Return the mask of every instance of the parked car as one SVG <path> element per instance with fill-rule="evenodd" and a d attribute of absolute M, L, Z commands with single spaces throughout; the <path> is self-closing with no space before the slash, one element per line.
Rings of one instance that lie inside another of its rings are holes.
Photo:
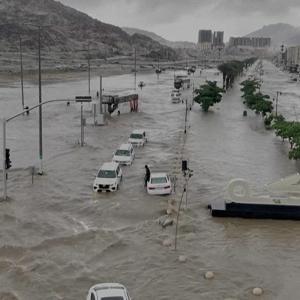
<path fill-rule="evenodd" d="M 133 147 L 131 143 L 126 143 L 128 144 L 122 144 L 114 154 L 113 159 L 114 162 L 125 165 L 131 165 L 134 159 L 135 155 L 135 153 Z"/>
<path fill-rule="evenodd" d="M 148 194 L 155 195 L 162 195 L 171 194 L 172 190 L 172 187 L 170 178 L 168 174 L 166 173 L 160 173 L 156 172 L 158 173 L 151 173 L 150 178 L 150 179 L 147 184 L 147 190 Z"/>
<path fill-rule="evenodd" d="M 95 192 L 113 192 L 119 189 L 120 184 L 122 180 L 122 171 L 118 163 L 114 162 L 107 162 L 109 163 L 104 163 L 99 170 L 97 175 L 94 181 L 93 188 Z"/>
<path fill-rule="evenodd" d="M 143 130 L 134 130 L 131 134 L 129 138 L 128 142 L 135 146 L 144 146 L 147 141 L 146 134 L 147 133 Z"/>
<path fill-rule="evenodd" d="M 122 284 L 116 283 L 103 283 L 101 284 L 97 284 L 93 286 L 90 288 L 87 296 L 87 300 L 131 300 L 131 299 L 126 288 Z"/>

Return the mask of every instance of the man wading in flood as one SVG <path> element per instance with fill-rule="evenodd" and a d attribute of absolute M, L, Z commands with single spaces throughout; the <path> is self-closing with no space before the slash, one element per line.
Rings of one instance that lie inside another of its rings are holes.
<path fill-rule="evenodd" d="M 149 167 L 147 166 L 149 165 L 145 165 L 145 173 L 146 171 L 144 179 L 145 181 L 144 186 L 147 187 L 147 182 L 149 182 L 150 178 L 150 173 L 151 175 Z"/>

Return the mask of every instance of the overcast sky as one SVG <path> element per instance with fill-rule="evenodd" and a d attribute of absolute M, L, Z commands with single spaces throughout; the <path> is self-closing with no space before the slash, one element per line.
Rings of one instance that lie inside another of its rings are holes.
<path fill-rule="evenodd" d="M 300 23 L 299 17 L 300 13 L 300 0 L 59 0 L 60 2 L 84 12 L 101 21 L 122 27 L 134 27 L 154 32 L 170 40 L 184 40 L 197 42 L 197 33 L 199 29 L 208 29 L 225 31 L 225 41 L 231 36 L 245 35 L 265 25 L 276 23 L 288 23 L 299 27 Z"/>

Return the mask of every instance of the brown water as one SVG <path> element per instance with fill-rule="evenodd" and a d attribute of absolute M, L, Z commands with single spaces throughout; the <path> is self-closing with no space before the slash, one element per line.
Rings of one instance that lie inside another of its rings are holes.
<path fill-rule="evenodd" d="M 264 185 L 287 175 L 295 173 L 298 169 L 297 164 L 288 160 L 286 146 L 270 132 L 264 130 L 261 117 L 249 112 L 246 118 L 242 116 L 243 107 L 238 86 L 224 95 L 224 100 L 205 115 L 196 103 L 189 115 L 189 126 L 183 157 L 188 159 L 194 174 L 189 183 L 188 196 L 188 208 L 180 216 L 178 243 L 178 251 L 174 251 L 173 245 L 169 248 L 162 245 L 165 239 L 174 239 L 175 227 L 160 228 L 158 219 L 166 208 L 169 199 L 180 199 L 181 185 L 177 189 L 177 194 L 169 197 L 148 197 L 143 187 L 144 164 L 149 164 L 152 170 L 164 170 L 174 174 L 178 172 L 182 150 L 185 105 L 181 104 L 171 104 L 170 98 L 174 72 L 165 72 L 158 80 L 155 74 L 140 75 L 138 79 L 145 81 L 146 87 L 140 92 L 141 102 L 141 112 L 137 114 L 123 114 L 111 118 L 105 127 L 86 126 L 86 146 L 82 148 L 76 143 L 80 137 L 79 108 L 75 105 L 53 104 L 44 108 L 44 136 L 45 176 L 35 176 L 32 185 L 29 166 L 37 164 L 38 153 L 37 124 L 37 112 L 8 123 L 8 145 L 11 150 L 13 168 L 9 175 L 9 201 L 0 203 L 0 299 L 85 299 L 88 290 L 93 284 L 103 282 L 119 282 L 125 284 L 134 300 L 163 299 L 258 299 L 250 294 L 253 287 L 260 286 L 265 290 L 260 299 L 298 299 L 300 232 L 300 223 L 287 221 L 229 219 L 213 219 L 206 208 L 210 202 L 224 197 L 224 189 L 231 178 L 240 177 L 247 179 L 258 192 L 263 192 Z M 123 168 L 124 180 L 119 193 L 93 195 L 92 184 L 97 170 L 103 162 L 111 160 L 112 154 L 121 142 L 125 142 L 131 130 L 142 127 L 147 131 L 149 142 L 145 147 L 136 151 L 136 158 L 132 166 Z M 281 96 L 278 110 L 291 119 L 296 119 L 300 92 L 297 83 L 287 83 L 287 75 L 275 69 L 270 63 L 264 62 L 265 75 L 263 90 L 270 93 L 285 89 L 290 93 Z M 85 93 L 87 81 L 46 85 L 43 90 L 44 99 L 71 97 Z M 0 100 L 0 116 L 9 116 L 20 109 L 19 90 L 17 86 L 1 87 Z M 105 78 L 104 85 L 106 92 L 126 90 L 134 85 L 131 74 Z M 31 105 L 37 102 L 37 87 L 27 83 L 25 91 L 27 103 Z M 213 70 L 207 70 L 198 78 L 199 71 L 194 77 L 195 83 L 209 79 L 222 80 Z M 215 278 L 211 281 L 203 279 L 204 272 L 215 271 Z M 187 262 L 181 264 L 178 260 L 179 255 L 187 255 Z M 94 95 L 99 84 L 96 79 L 92 83 Z M 191 91 L 185 93 L 185 97 L 191 99 Z M 85 114 L 88 118 L 91 114 L 86 110 Z"/>

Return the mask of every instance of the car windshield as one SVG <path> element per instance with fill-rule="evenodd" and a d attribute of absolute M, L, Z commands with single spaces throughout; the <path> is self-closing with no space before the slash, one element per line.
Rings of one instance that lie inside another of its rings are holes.
<path fill-rule="evenodd" d="M 131 133 L 130 138 L 135 139 L 142 139 L 143 137 L 143 135 L 141 134 L 132 134 Z"/>
<path fill-rule="evenodd" d="M 100 170 L 97 176 L 99 178 L 115 178 L 116 176 L 116 172 L 112 170 Z"/>
<path fill-rule="evenodd" d="M 126 150 L 120 150 L 120 149 L 116 151 L 115 155 L 118 156 L 130 156 L 130 151 Z"/>
<path fill-rule="evenodd" d="M 155 178 L 151 178 L 151 183 L 153 184 L 157 184 L 166 183 L 167 181 L 166 177 L 153 177 Z"/>
<path fill-rule="evenodd" d="M 125 299 L 121 296 L 115 296 L 111 297 L 101 297 L 101 300 L 123 300 Z"/>

